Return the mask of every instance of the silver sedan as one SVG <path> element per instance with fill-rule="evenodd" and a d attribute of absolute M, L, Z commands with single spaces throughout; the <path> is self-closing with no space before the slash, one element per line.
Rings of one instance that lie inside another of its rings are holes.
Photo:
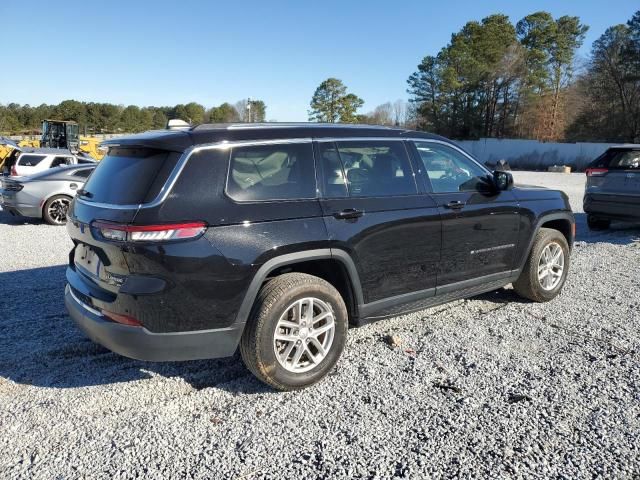
<path fill-rule="evenodd" d="M 52 169 L 29 176 L 19 177 L 1 177 L 0 204 L 4 210 L 8 211 L 13 215 L 19 215 L 27 217 L 40 218 L 53 225 L 62 225 L 66 223 L 67 210 L 76 192 L 82 188 L 88 177 L 94 169 L 96 165 L 71 165 Z"/>

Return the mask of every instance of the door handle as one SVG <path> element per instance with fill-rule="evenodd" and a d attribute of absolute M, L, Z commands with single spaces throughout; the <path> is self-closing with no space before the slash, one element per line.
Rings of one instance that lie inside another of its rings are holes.
<path fill-rule="evenodd" d="M 334 212 L 333 215 L 336 219 L 353 219 L 361 217 L 364 213 L 364 211 L 355 209 L 353 208 L 349 208 L 338 212 Z"/>
<path fill-rule="evenodd" d="M 457 200 L 453 201 L 452 201 L 444 205 L 445 208 L 457 210 L 458 209 L 462 209 L 465 205 L 465 203 L 461 201 Z"/>

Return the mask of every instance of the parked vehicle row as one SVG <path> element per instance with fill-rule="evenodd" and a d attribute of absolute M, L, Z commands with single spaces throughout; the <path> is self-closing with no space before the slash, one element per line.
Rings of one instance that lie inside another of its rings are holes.
<path fill-rule="evenodd" d="M 96 162 L 93 158 L 78 154 L 73 154 L 68 150 L 52 148 L 18 148 L 6 159 L 3 167 L 5 175 L 0 176 L 0 206 L 13 215 L 43 219 L 48 223 L 54 225 L 62 225 L 66 223 L 66 214 L 71 201 L 96 166 Z"/>
<path fill-rule="evenodd" d="M 69 206 L 77 191 L 81 190 L 86 180 L 94 169 L 96 165 L 85 164 L 81 165 L 67 165 L 57 168 L 53 168 L 25 177 L 0 177 L 0 205 L 11 214 L 34 218 L 40 218 L 52 225 L 62 225 L 66 223 L 66 217 Z"/>
<path fill-rule="evenodd" d="M 92 158 L 85 155 L 74 154 L 67 150 L 54 148 L 25 148 L 16 151 L 14 157 L 7 160 L 3 168 L 11 176 L 27 176 L 42 172 L 52 168 L 68 165 L 88 164 L 95 165 L 96 161 Z"/>
<path fill-rule="evenodd" d="M 71 317 L 89 337 L 117 353 L 134 358 L 155 361 L 212 358 L 232 355 L 239 348 L 246 365 L 259 379 L 280 390 L 300 389 L 320 380 L 334 367 L 345 345 L 348 323 L 359 324 L 486 292 L 512 283 L 517 293 L 534 301 L 549 301 L 562 290 L 569 268 L 571 247 L 575 237 L 574 218 L 565 193 L 537 187 L 514 186 L 510 172 L 490 172 L 447 138 L 393 128 L 294 124 L 203 126 L 177 131 L 152 132 L 107 142 L 108 152 L 71 205 L 67 227 L 74 244 L 67 270 L 66 305 Z"/>

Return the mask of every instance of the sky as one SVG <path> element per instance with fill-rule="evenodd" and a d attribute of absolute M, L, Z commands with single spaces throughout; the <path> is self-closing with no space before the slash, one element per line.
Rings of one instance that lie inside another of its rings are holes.
<path fill-rule="evenodd" d="M 339 78 L 364 101 L 363 114 L 385 102 L 408 98 L 406 80 L 424 56 L 436 54 L 467 21 L 480 19 L 496 12 L 508 15 L 514 23 L 526 15 L 543 9 L 557 16 L 576 15 L 590 27 L 579 56 L 586 58 L 593 43 L 609 26 L 626 22 L 640 6 L 637 0 L 565 0 L 515 1 L 479 0 L 417 1 L 367 0 L 283 1 L 278 0 L 217 2 L 204 0 L 111 0 L 104 2 L 69 0 L 0 0 L 0 53 L 5 71 L 0 76 L 0 103 L 56 104 L 65 99 L 145 106 L 198 102 L 209 108 L 226 101 L 231 103 L 249 97 L 266 101 L 268 120 L 307 121 L 310 98 L 319 84 L 328 77 Z"/>

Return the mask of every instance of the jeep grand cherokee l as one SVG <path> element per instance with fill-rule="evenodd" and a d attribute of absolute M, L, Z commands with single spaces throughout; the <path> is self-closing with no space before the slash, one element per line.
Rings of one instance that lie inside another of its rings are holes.
<path fill-rule="evenodd" d="M 317 382 L 334 367 L 345 345 L 348 323 L 359 324 L 486 292 L 513 283 L 516 293 L 534 301 L 549 301 L 561 291 L 567 275 L 575 223 L 565 194 L 537 187 L 514 186 L 509 172 L 490 172 L 452 142 L 433 134 L 381 127 L 305 124 L 205 125 L 178 131 L 159 131 L 107 141 L 108 152 L 71 206 L 67 228 L 75 245 L 69 256 L 65 302 L 71 316 L 89 337 L 113 351 L 132 358 L 155 361 L 200 359 L 230 356 L 239 348 L 245 364 L 258 378 L 278 389 L 298 389 Z"/>

